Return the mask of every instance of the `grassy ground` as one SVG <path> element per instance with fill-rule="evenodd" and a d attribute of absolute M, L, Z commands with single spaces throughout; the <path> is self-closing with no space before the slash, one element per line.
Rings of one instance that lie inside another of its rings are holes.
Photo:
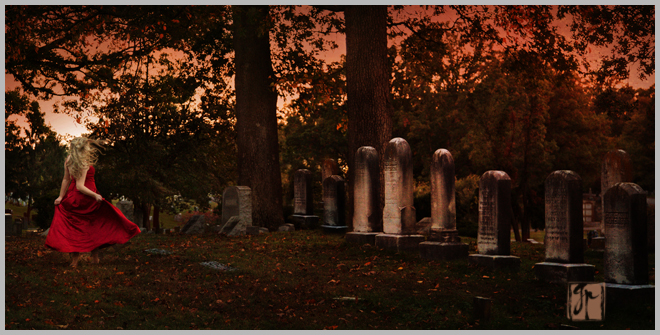
<path fill-rule="evenodd" d="M 466 259 L 447 262 L 422 260 L 416 254 L 398 253 L 369 246 L 348 245 L 341 236 L 323 234 L 319 231 L 295 231 L 229 238 L 217 235 L 137 235 L 131 244 L 118 251 L 107 250 L 100 265 L 82 261 L 78 269 L 68 268 L 68 255 L 47 250 L 43 246 L 44 237 L 33 236 L 7 237 L 5 247 L 5 329 L 505 329 L 560 329 L 563 324 L 586 329 L 654 329 L 654 305 L 636 305 L 624 312 L 608 314 L 604 322 L 569 322 L 566 316 L 566 285 L 540 283 L 534 278 L 532 266 L 543 259 L 543 245 L 512 243 L 512 253 L 522 258 L 520 273 L 490 272 L 469 266 Z M 491 298 L 493 306 L 490 325 L 474 319 L 472 302 L 475 296 Z M 597 267 L 596 281 L 602 281 L 602 253 L 586 250 L 585 261 Z M 216 261 L 237 270 L 219 271 L 200 265 L 207 261 Z M 154 248 L 170 251 L 169 255 L 148 254 L 145 250 Z M 476 250 L 475 239 L 464 238 L 473 254 Z M 654 269 L 654 255 L 650 254 L 650 268 Z"/>

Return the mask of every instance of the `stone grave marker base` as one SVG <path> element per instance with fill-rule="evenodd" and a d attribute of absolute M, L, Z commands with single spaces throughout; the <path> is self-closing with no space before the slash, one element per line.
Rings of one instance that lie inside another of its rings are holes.
<path fill-rule="evenodd" d="M 433 260 L 451 260 L 465 258 L 468 256 L 469 245 L 462 243 L 442 242 L 428 241 L 419 244 L 420 257 L 424 259 Z"/>
<path fill-rule="evenodd" d="M 348 226 L 343 226 L 325 225 L 321 225 L 321 229 L 322 228 L 324 233 L 329 234 L 345 234 L 348 229 Z"/>
<path fill-rule="evenodd" d="M 623 310 L 635 305 L 649 303 L 654 303 L 655 293 L 655 286 L 651 285 L 628 285 L 622 284 L 606 283 L 605 296 L 606 294 L 606 313 L 609 311 Z"/>
<path fill-rule="evenodd" d="M 347 232 L 344 237 L 347 243 L 362 245 L 366 244 L 375 245 L 375 241 L 376 235 L 382 234 L 379 232 Z"/>
<path fill-rule="evenodd" d="M 521 261 L 519 257 L 507 255 L 492 255 L 472 254 L 468 256 L 468 260 L 469 264 L 487 268 L 494 270 L 504 269 L 509 270 L 518 271 L 520 267 Z"/>
<path fill-rule="evenodd" d="M 395 249 L 398 251 L 417 251 L 420 243 L 425 241 L 425 235 L 407 235 L 385 234 L 378 234 L 375 238 L 375 245 L 378 247 L 388 249 Z"/>
<path fill-rule="evenodd" d="M 264 227 L 254 226 L 247 226 L 246 229 L 246 234 L 249 235 L 258 235 L 264 233 L 269 233 L 269 232 L 268 228 Z"/>
<path fill-rule="evenodd" d="M 309 215 L 295 214 L 290 216 L 290 220 L 294 225 L 296 229 L 302 230 L 311 229 L 315 229 L 318 225 L 319 221 L 319 217 L 314 215 Z"/>
<path fill-rule="evenodd" d="M 595 266 L 588 264 L 565 263 L 545 262 L 534 264 L 534 270 L 536 278 L 544 282 L 553 283 L 585 282 L 593 282 L 594 280 Z"/>

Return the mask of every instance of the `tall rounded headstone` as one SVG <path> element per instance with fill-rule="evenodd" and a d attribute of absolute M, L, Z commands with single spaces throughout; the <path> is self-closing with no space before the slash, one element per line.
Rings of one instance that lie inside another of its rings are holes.
<path fill-rule="evenodd" d="M 439 149 L 432 155 L 431 170 L 431 212 L 432 224 L 431 229 L 438 231 L 456 231 L 456 217 L 455 194 L 455 169 L 453 157 L 449 151 L 445 149 Z"/>
<path fill-rule="evenodd" d="M 294 174 L 294 214 L 289 217 L 296 229 L 312 229 L 316 227 L 320 218 L 312 213 L 314 206 L 313 202 L 312 183 L 312 172 L 306 169 L 299 169 Z"/>
<path fill-rule="evenodd" d="M 346 234 L 345 239 L 348 243 L 352 243 L 361 245 L 366 244 L 375 245 L 375 236 L 382 232 L 382 210 L 379 205 L 380 190 L 379 157 L 375 148 L 368 146 L 363 146 L 358 149 L 355 156 L 355 165 L 353 199 L 354 203 L 353 218 L 353 231 Z"/>
<path fill-rule="evenodd" d="M 553 171 L 545 180 L 545 262 L 535 264 L 534 269 L 536 277 L 542 281 L 562 283 L 594 280 L 595 266 L 584 263 L 583 250 L 584 246 L 583 235 L 582 180 L 577 173 L 567 170 Z"/>
<path fill-rule="evenodd" d="M 431 170 L 431 232 L 428 241 L 420 243 L 420 256 L 427 259 L 448 260 L 468 257 L 469 245 L 460 242 L 456 228 L 455 185 L 455 169 L 453 157 L 449 151 L 445 149 L 439 149 L 432 155 Z"/>
<path fill-rule="evenodd" d="M 635 183 L 619 183 L 613 186 L 605 193 L 604 222 L 605 230 L 604 271 L 605 281 L 610 283 L 627 284 L 648 284 L 648 261 L 646 213 L 647 208 L 646 193 Z"/>
<path fill-rule="evenodd" d="M 425 236 L 417 233 L 415 208 L 413 204 L 413 193 L 414 189 L 412 165 L 412 155 L 408 142 L 401 138 L 395 138 L 390 140 L 385 149 L 384 172 L 384 194 L 383 225 L 383 233 L 376 236 L 375 241 L 375 246 L 391 249 L 413 251 L 418 251 L 420 243 L 425 240 Z"/>
<path fill-rule="evenodd" d="M 344 233 L 347 228 L 345 220 L 346 202 L 345 183 L 343 178 L 337 175 L 333 175 L 323 180 L 323 192 L 324 214 L 324 224 L 322 227 L 325 232 L 336 233 Z"/>
<path fill-rule="evenodd" d="M 520 265 L 520 258 L 510 255 L 510 236 L 512 215 L 511 200 L 511 180 L 506 172 L 491 170 L 482 175 L 479 185 L 479 211 L 477 245 L 478 253 L 469 256 L 470 263 L 491 268 L 511 268 L 518 269 Z"/>
<path fill-rule="evenodd" d="M 582 181 L 579 175 L 572 171 L 562 170 L 564 171 L 555 171 L 546 178 L 545 185 L 545 257 L 546 261 L 562 263 L 583 263 L 583 225 L 582 192 Z"/>
<path fill-rule="evenodd" d="M 413 193 L 414 189 L 412 165 L 412 154 L 409 145 L 406 140 L 399 138 L 393 138 L 387 145 L 385 151 L 384 178 L 385 180 L 384 191 L 385 200 L 383 212 L 383 232 L 386 234 L 412 234 L 416 232 L 415 226 L 416 215 L 413 203 Z"/>
<path fill-rule="evenodd" d="M 306 169 L 298 169 L 294 175 L 294 214 L 313 215 L 313 205 L 312 180 L 312 172 Z"/>
<path fill-rule="evenodd" d="M 604 264 L 604 277 L 606 285 L 606 304 L 609 309 L 625 309 L 634 305 L 654 305 L 655 285 L 649 285 L 647 234 L 647 195 L 639 186 L 633 183 L 618 183 L 608 189 L 604 196 L 604 213 L 603 217 L 605 233 Z"/>

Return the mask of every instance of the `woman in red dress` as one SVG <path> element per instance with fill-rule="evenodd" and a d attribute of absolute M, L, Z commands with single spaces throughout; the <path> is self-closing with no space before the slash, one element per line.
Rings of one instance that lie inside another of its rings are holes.
<path fill-rule="evenodd" d="M 89 139 L 85 137 L 77 137 L 70 142 L 69 153 L 64 165 L 64 176 L 59 196 L 55 201 L 55 214 L 45 242 L 45 246 L 61 252 L 73 253 L 71 267 L 76 267 L 79 260 L 81 252 L 91 252 L 93 263 L 99 263 L 99 249 L 116 244 L 124 244 L 131 238 L 140 233 L 139 227 L 127 219 L 119 210 L 97 193 L 94 177 L 94 169 L 92 165 L 96 163 L 98 150 L 102 148 L 103 141 Z"/>

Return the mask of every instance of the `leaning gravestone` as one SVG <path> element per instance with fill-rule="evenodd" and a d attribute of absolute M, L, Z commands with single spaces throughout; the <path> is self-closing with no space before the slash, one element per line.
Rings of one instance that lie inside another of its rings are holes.
<path fill-rule="evenodd" d="M 624 307 L 643 302 L 652 301 L 655 294 L 654 286 L 649 285 L 647 234 L 647 208 L 646 193 L 636 183 L 618 183 L 608 189 L 604 196 L 604 224 L 606 233 L 604 256 L 604 276 L 606 284 L 606 306 Z"/>
<path fill-rule="evenodd" d="M 534 269 L 536 277 L 544 282 L 563 283 L 594 280 L 595 266 L 584 263 L 583 250 L 584 246 L 583 235 L 582 188 L 582 180 L 578 174 L 570 170 L 553 171 L 545 180 L 545 262 L 535 264 Z"/>
<path fill-rule="evenodd" d="M 312 229 L 316 227 L 319 220 L 318 216 L 313 215 L 313 204 L 312 181 L 312 173 L 306 169 L 298 169 L 294 175 L 294 213 L 290 218 L 290 219 L 298 229 Z"/>
<path fill-rule="evenodd" d="M 358 149 L 355 156 L 354 190 L 353 231 L 346 234 L 345 238 L 347 242 L 361 245 L 366 244 L 375 245 L 375 236 L 382 232 L 382 211 L 379 206 L 380 188 L 379 162 L 378 153 L 373 147 L 364 146 Z"/>
<path fill-rule="evenodd" d="M 448 260 L 453 259 L 464 258 L 468 256 L 468 245 L 460 242 L 456 228 L 455 189 L 455 169 L 453 157 L 449 151 L 445 149 L 438 149 L 432 157 L 431 170 L 431 222 L 429 241 L 420 243 L 420 256 L 427 259 Z"/>
<path fill-rule="evenodd" d="M 384 192 L 385 196 L 383 214 L 383 233 L 376 236 L 375 242 L 376 246 L 400 250 L 417 250 L 419 244 L 425 240 L 425 236 L 416 234 L 416 215 L 413 203 L 413 189 L 412 154 L 408 142 L 401 138 L 393 138 L 387 145 L 385 150 L 384 179 Z"/>
<path fill-rule="evenodd" d="M 252 225 L 252 208 L 251 189 L 246 186 L 229 186 L 223 191 L 221 225 L 220 233 L 226 234 L 228 236 L 244 235 L 246 232 L 246 227 Z M 237 219 L 229 224 L 230 219 L 235 217 Z"/>
<path fill-rule="evenodd" d="M 468 255 L 469 263 L 494 269 L 499 268 L 507 268 L 518 270 L 520 265 L 520 257 L 510 256 L 510 233 L 512 216 L 511 199 L 511 179 L 505 172 L 491 170 L 482 175 L 479 186 L 479 215 L 477 244 L 478 254 Z"/>
<path fill-rule="evenodd" d="M 181 233 L 188 234 L 200 234 L 205 232 L 205 217 L 202 215 L 193 215 L 184 226 L 181 230 Z"/>
<path fill-rule="evenodd" d="M 321 226 L 326 233 L 345 233 L 347 229 L 345 215 L 346 217 L 346 202 L 345 183 L 343 178 L 337 175 L 331 175 L 323 181 L 323 192 L 324 214 L 324 225 Z"/>
<path fill-rule="evenodd" d="M 130 201 L 121 200 L 116 203 L 116 206 L 128 220 L 135 223 L 134 221 L 133 208 L 133 203 L 134 202 Z"/>
<path fill-rule="evenodd" d="M 632 182 L 633 175 L 632 172 L 632 164 L 629 156 L 627 152 L 621 149 L 617 149 L 609 152 L 604 156 L 601 168 L 601 204 L 604 211 L 604 196 L 608 189 L 620 182 Z M 603 225 L 604 219 L 601 222 L 601 232 L 604 228 Z"/>

